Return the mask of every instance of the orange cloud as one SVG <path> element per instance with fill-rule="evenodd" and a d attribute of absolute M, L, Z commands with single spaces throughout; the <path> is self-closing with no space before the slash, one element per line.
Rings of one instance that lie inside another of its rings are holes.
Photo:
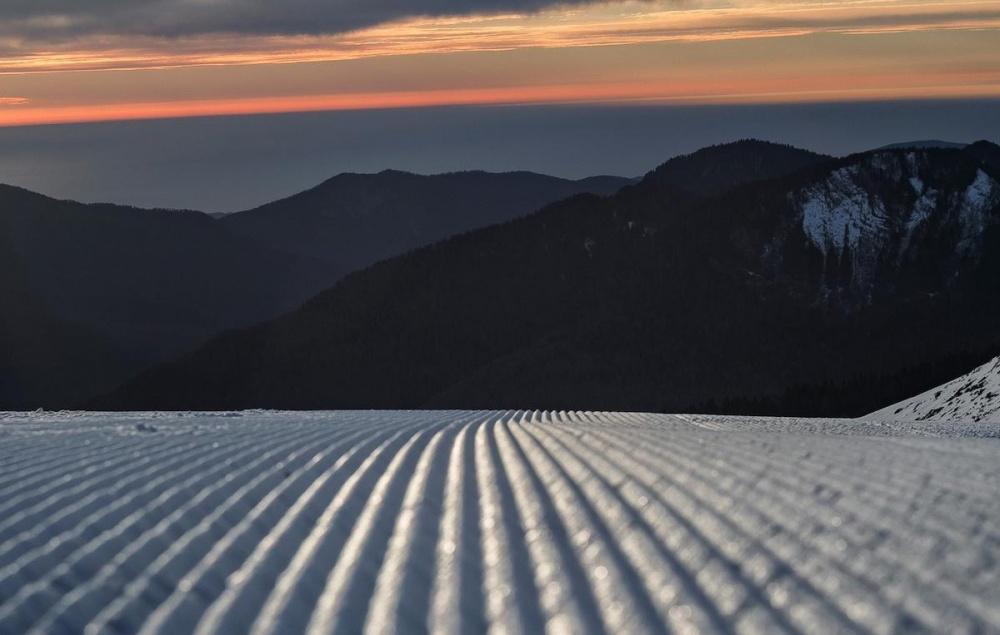
<path fill-rule="evenodd" d="M 0 107 L 5 106 L 19 106 L 26 105 L 30 102 L 27 98 L 21 97 L 0 97 Z"/>
<path fill-rule="evenodd" d="M 206 65 L 233 65 L 341 61 L 385 56 L 543 48 L 610 46 L 670 41 L 704 41 L 796 36 L 822 32 L 867 34 L 943 30 L 1000 29 L 1000 0 L 859 0 L 842 4 L 801 0 L 781 2 L 745 1 L 721 7 L 678 6 L 674 0 L 657 0 L 650 2 L 617 3 L 574 10 L 552 10 L 533 15 L 474 16 L 455 18 L 411 19 L 338 35 L 245 37 L 220 35 L 171 39 L 124 37 L 103 37 L 93 41 L 82 39 L 65 45 L 25 50 L 13 48 L 0 56 L 0 73 L 23 73 L 74 70 L 146 69 Z"/>
<path fill-rule="evenodd" d="M 894 99 L 909 97 L 961 98 L 966 97 L 1000 97 L 1000 74 L 990 76 L 974 75 L 951 75 L 930 78 L 908 85 L 899 85 L 898 78 L 874 75 L 862 78 L 838 78 L 842 88 L 832 88 L 830 78 L 802 81 L 747 79 L 741 83 L 704 81 L 685 84 L 674 82 L 599 83 L 522 87 L 361 93 L 311 96 L 178 101 L 79 106 L 44 107 L 0 112 L 0 127 L 121 120 L 322 111 L 405 108 L 451 105 L 491 105 L 585 103 L 757 103 Z"/>

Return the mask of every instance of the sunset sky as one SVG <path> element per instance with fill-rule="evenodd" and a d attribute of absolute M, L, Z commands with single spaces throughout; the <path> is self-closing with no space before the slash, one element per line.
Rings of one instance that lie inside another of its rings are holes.
<path fill-rule="evenodd" d="M 1000 97 L 1000 1 L 861 0 L 846 2 L 763 0 L 699 0 L 549 3 L 544 0 L 297 0 L 267 3 L 255 0 L 6 0 L 0 7 L 0 126 L 215 115 L 477 104 L 728 104 Z"/>

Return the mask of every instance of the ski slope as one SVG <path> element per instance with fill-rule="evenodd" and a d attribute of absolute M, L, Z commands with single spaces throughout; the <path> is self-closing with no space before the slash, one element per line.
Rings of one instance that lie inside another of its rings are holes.
<path fill-rule="evenodd" d="M 509 412 L 247 412 L 222 414 L 0 414 L 0 633 L 149 633 L 442 632 L 666 632 L 1000 632 L 1000 425 L 953 425 L 632 414 Z"/>
<path fill-rule="evenodd" d="M 1000 422 L 1000 356 L 974 369 L 968 373 L 937 387 L 868 415 L 871 418 L 886 418 L 928 421 L 974 422 L 983 421 Z"/>

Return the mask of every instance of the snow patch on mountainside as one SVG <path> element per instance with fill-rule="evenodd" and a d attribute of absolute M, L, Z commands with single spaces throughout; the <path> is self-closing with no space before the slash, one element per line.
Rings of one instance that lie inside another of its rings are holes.
<path fill-rule="evenodd" d="M 864 235 L 883 240 L 886 233 L 887 215 L 883 202 L 870 194 L 857 182 L 861 167 L 855 165 L 836 170 L 825 180 L 805 190 L 802 205 L 804 231 L 810 239 L 825 255 L 830 248 L 842 253 L 845 247 L 855 250 Z"/>
<path fill-rule="evenodd" d="M 966 374 L 921 394 L 868 415 L 868 419 L 890 419 L 920 421 L 936 421 L 961 423 L 974 422 L 993 422 L 1000 423 L 1000 356 Z"/>
<path fill-rule="evenodd" d="M 990 211 L 997 205 L 996 182 L 980 168 L 972 184 L 965 191 L 960 209 L 962 236 L 958 246 L 962 253 L 966 253 L 975 246 L 978 237 L 982 235 L 988 221 Z"/>
<path fill-rule="evenodd" d="M 980 168 L 968 186 L 958 190 L 918 152 L 905 153 L 880 153 L 832 171 L 823 179 L 804 188 L 791 196 L 801 215 L 801 227 L 807 239 L 834 266 L 843 258 L 849 258 L 852 283 L 863 286 L 873 283 L 878 277 L 878 268 L 889 263 L 900 263 L 921 240 L 937 240 L 935 236 L 926 235 L 924 230 L 937 231 L 928 223 L 937 216 L 944 227 L 957 225 L 955 233 L 946 232 L 943 236 L 958 236 L 953 248 L 957 257 L 975 256 L 994 210 L 1000 202 L 1000 184 Z"/>
<path fill-rule="evenodd" d="M 968 208 L 981 211 L 988 208 L 993 197 L 995 181 L 981 169 L 978 169 L 976 178 L 973 183 L 966 189 L 965 202 Z"/>
<path fill-rule="evenodd" d="M 919 196 L 913 206 L 912 212 L 906 222 L 901 242 L 898 256 L 901 257 L 908 249 L 916 232 L 932 215 L 937 207 L 939 194 L 938 190 L 931 188 L 927 188 L 921 183 L 922 190 L 918 192 Z"/>

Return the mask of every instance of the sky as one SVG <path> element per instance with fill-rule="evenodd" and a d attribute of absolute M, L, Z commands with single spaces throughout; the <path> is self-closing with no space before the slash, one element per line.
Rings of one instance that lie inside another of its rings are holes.
<path fill-rule="evenodd" d="M 530 169 L 571 177 L 600 173 L 639 175 L 674 154 L 734 138 L 757 136 L 839 154 L 906 138 L 997 139 L 1000 90 L 1000 0 L 617 0 L 100 0 L 4 0 L 0 5 L 0 181 L 80 200 L 233 212 L 302 189 L 339 171 L 491 169 Z"/>
<path fill-rule="evenodd" d="M 737 103 L 999 97 L 1000 89 L 1000 0 L 627 0 L 607 2 L 532 0 L 77 0 L 5 0 L 0 5 L 0 126 L 214 115 L 489 104 L 608 103 Z"/>

